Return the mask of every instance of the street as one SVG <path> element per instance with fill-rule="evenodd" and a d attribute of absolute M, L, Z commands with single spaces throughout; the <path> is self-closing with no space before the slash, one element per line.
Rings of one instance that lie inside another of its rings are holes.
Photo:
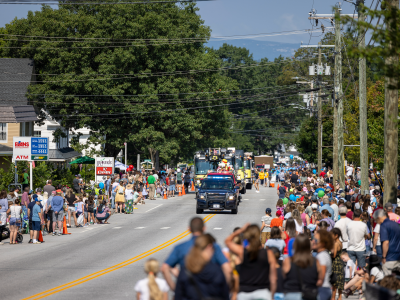
<path fill-rule="evenodd" d="M 69 228 L 70 235 L 44 237 L 45 243 L 38 245 L 27 244 L 29 237 L 24 234 L 24 243 L 17 245 L 9 245 L 8 241 L 1 247 L 2 255 L 0 270 L 2 275 L 1 290 L 2 299 L 69 299 L 74 298 L 85 299 L 135 299 L 134 284 L 146 276 L 143 270 L 144 262 L 151 257 L 163 262 L 176 244 L 189 238 L 187 229 L 190 218 L 195 216 L 195 207 L 194 192 L 185 196 L 172 198 L 165 200 L 159 198 L 154 201 L 147 200 L 145 205 L 140 205 L 133 215 L 118 214 L 111 217 L 108 225 L 95 225 L 84 228 Z M 267 207 L 271 207 L 274 212 L 277 199 L 276 188 L 261 187 L 259 194 L 253 189 L 245 193 L 237 215 L 233 215 L 228 212 L 206 212 L 201 215 L 206 222 L 207 232 L 211 233 L 222 247 L 224 239 L 230 234 L 235 227 L 242 226 L 247 222 L 261 224 L 260 219 Z"/>

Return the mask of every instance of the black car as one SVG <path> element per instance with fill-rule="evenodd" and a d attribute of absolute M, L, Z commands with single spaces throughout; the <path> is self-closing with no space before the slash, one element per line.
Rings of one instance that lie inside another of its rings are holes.
<path fill-rule="evenodd" d="M 211 179 L 207 178 L 202 181 L 201 187 L 198 190 L 196 198 L 196 213 L 201 214 L 205 210 L 216 210 L 220 211 L 225 210 L 231 210 L 232 214 L 237 214 L 238 210 L 239 200 L 237 190 L 232 180 L 228 179 Z"/>

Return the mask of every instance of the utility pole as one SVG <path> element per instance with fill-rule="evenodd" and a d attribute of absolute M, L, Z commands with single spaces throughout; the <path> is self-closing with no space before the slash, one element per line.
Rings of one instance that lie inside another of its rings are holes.
<path fill-rule="evenodd" d="M 360 154 L 361 176 L 361 193 L 365 195 L 369 194 L 368 185 L 369 185 L 368 176 L 368 153 L 367 130 L 367 110 L 366 87 L 366 61 L 365 57 L 360 57 L 359 60 L 359 118 L 360 128 L 359 126 L 360 134 Z M 360 27 L 359 32 L 359 49 L 361 50 L 365 48 L 365 36 L 366 30 L 362 27 Z M 358 10 L 359 20 L 364 21 L 364 15 L 360 8 L 358 4 L 357 8 Z M 364 0 L 360 0 L 359 4 L 364 4 Z"/>
<path fill-rule="evenodd" d="M 342 78 L 342 55 L 341 42 L 340 19 L 341 9 L 339 6 L 336 10 L 336 14 L 340 17 L 336 19 L 335 26 L 335 53 L 336 51 L 335 60 L 335 91 L 337 106 L 337 156 L 338 176 L 340 188 L 344 190 L 345 178 L 344 174 L 345 170 L 344 161 L 344 148 L 343 125 L 343 101 Z"/>
<path fill-rule="evenodd" d="M 317 125 L 318 127 L 318 170 L 317 174 L 321 173 L 322 165 L 322 105 L 321 90 L 319 90 L 318 93 L 317 103 L 318 113 Z M 321 42 L 319 42 L 318 45 L 318 66 L 322 66 L 321 49 Z M 321 89 L 321 85 L 320 82 L 322 81 L 320 73 L 318 71 L 318 79 L 317 84 L 318 82 L 318 88 Z"/>
<path fill-rule="evenodd" d="M 125 149 L 125 166 L 127 166 L 127 142 L 124 143 Z"/>
<path fill-rule="evenodd" d="M 383 200 L 384 204 L 389 202 L 393 203 L 397 203 L 397 176 L 398 154 L 398 89 L 390 86 L 397 86 L 397 78 L 392 75 L 394 74 L 388 74 L 385 78 L 385 97 L 384 120 L 384 190 L 384 198 Z M 390 66 L 397 66 L 399 60 L 396 54 L 386 58 L 385 62 L 387 70 Z M 392 35 L 399 29 L 396 26 L 397 22 L 392 20 L 386 22 L 386 27 Z M 385 2 L 388 10 L 395 9 L 399 10 L 399 0 L 389 0 Z M 394 45 L 390 42 L 389 46 L 392 50 Z"/>

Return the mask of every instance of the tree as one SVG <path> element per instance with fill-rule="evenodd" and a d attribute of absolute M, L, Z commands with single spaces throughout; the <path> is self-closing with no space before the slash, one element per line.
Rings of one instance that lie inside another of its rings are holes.
<path fill-rule="evenodd" d="M 65 129 L 89 127 L 95 143 L 105 143 L 104 155 L 115 157 L 125 142 L 129 142 L 138 152 L 151 157 L 154 163 L 158 152 L 162 161 L 168 162 L 172 159 L 194 152 L 199 145 L 205 145 L 216 138 L 225 136 L 230 124 L 230 115 L 228 109 L 235 100 L 228 91 L 237 89 L 237 82 L 217 72 L 200 70 L 218 70 L 222 63 L 213 52 L 206 49 L 203 44 L 210 37 L 210 30 L 196 13 L 197 9 L 195 4 L 162 3 L 141 5 L 63 5 L 58 10 L 43 5 L 41 12 L 29 13 L 27 19 L 18 19 L 5 26 L 10 38 L 4 38 L 7 47 L 2 49 L 2 56 L 15 57 L 31 57 L 35 60 L 36 84 L 31 85 L 29 100 L 39 108 L 44 109 L 61 122 Z M 14 35 L 31 36 L 36 38 L 21 37 L 15 40 Z M 184 39 L 195 38 L 195 42 Z"/>
<path fill-rule="evenodd" d="M 294 130 L 300 125 L 296 105 L 302 106 L 296 93 L 299 88 L 291 86 L 277 87 L 277 79 L 284 66 L 291 63 L 291 60 L 280 57 L 271 62 L 265 58 L 258 62 L 254 60 L 248 49 L 225 44 L 215 51 L 215 52 L 223 62 L 223 66 L 228 68 L 226 75 L 237 81 L 241 90 L 239 95 L 249 97 L 245 104 L 232 109 L 234 116 L 232 122 L 231 145 L 246 151 L 251 151 L 257 154 L 273 151 L 278 148 L 279 144 L 293 144 Z"/>

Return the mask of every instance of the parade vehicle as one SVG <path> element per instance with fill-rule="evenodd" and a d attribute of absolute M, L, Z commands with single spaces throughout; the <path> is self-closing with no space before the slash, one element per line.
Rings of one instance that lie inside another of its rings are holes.
<path fill-rule="evenodd" d="M 238 189 L 231 177 L 225 176 L 227 178 L 216 178 L 217 175 L 213 175 L 202 180 L 202 182 L 197 194 L 196 195 L 196 213 L 199 214 L 203 213 L 204 210 L 213 210 L 217 211 L 230 210 L 232 214 L 237 214 L 238 210 L 239 202 Z"/>
<path fill-rule="evenodd" d="M 254 167 L 253 152 L 245 152 L 244 155 L 244 161 L 245 179 L 246 189 L 252 189 L 252 187 L 254 179 L 254 173 L 253 169 Z"/>
<path fill-rule="evenodd" d="M 212 168 L 209 161 L 206 159 L 205 152 L 203 151 L 198 151 L 195 153 L 194 160 L 194 182 L 196 190 L 200 187 L 201 183 L 201 179 L 202 181 L 207 175 L 207 174 Z"/>
<path fill-rule="evenodd" d="M 246 187 L 244 165 L 244 150 L 237 150 L 234 148 L 208 148 L 203 151 L 197 151 L 194 158 L 195 166 L 195 186 L 197 190 L 201 184 L 201 181 L 206 177 L 207 173 L 215 171 L 229 171 L 233 172 L 236 181 L 242 194 L 246 193 Z"/>

